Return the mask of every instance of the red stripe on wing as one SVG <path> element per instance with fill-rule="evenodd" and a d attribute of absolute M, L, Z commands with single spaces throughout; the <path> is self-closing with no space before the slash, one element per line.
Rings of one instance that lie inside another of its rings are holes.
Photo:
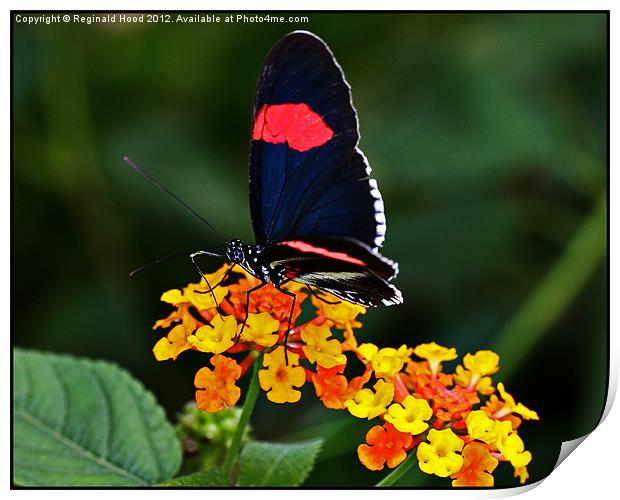
<path fill-rule="evenodd" d="M 361 266 L 366 266 L 367 264 L 363 261 L 347 254 L 343 252 L 337 252 L 328 250 L 328 249 L 316 246 L 303 241 L 286 241 L 277 244 L 287 246 L 304 253 L 311 253 L 323 256 L 331 259 L 338 260 Z"/>
<path fill-rule="evenodd" d="M 334 133 L 324 121 L 320 115 L 315 112 L 305 103 L 292 104 L 265 105 L 260 109 L 255 118 L 252 137 L 255 140 L 262 140 L 266 142 L 276 144 L 287 143 L 290 148 L 303 152 L 322 145 L 326 143 L 333 137 Z"/>

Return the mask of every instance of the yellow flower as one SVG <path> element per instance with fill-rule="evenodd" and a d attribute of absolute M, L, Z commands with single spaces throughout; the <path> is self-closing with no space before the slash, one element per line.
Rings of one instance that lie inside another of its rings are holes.
<path fill-rule="evenodd" d="M 211 325 L 204 325 L 197 329 L 195 333 L 187 338 L 188 342 L 195 348 L 200 351 L 218 354 L 224 352 L 234 345 L 234 341 L 237 331 L 237 324 L 236 319 L 232 316 L 227 316 L 223 317 L 218 314 L 211 321 Z"/>
<path fill-rule="evenodd" d="M 183 293 L 186 299 L 195 307 L 199 310 L 211 309 L 216 307 L 228 293 L 228 289 L 221 286 L 214 288 L 210 292 L 208 286 L 200 284 L 190 284 L 184 288 Z M 217 302 L 213 301 L 215 296 Z"/>
<path fill-rule="evenodd" d="M 515 469 L 528 465 L 532 458 L 531 452 L 525 450 L 525 446 L 519 435 L 512 428 L 512 423 L 509 421 L 495 421 L 494 430 L 497 434 L 497 438 L 495 445 L 505 458 L 512 464 Z"/>
<path fill-rule="evenodd" d="M 466 423 L 469 436 L 475 439 L 482 441 L 487 444 L 493 444 L 497 439 L 497 434 L 495 431 L 495 421 L 488 417 L 488 416 L 483 410 L 477 410 L 470 412 L 466 419 Z"/>
<path fill-rule="evenodd" d="M 386 382 L 382 380 L 378 380 L 374 386 L 375 392 L 368 388 L 362 389 L 356 393 L 353 399 L 349 399 L 344 402 L 344 405 L 353 416 L 360 418 L 366 418 L 370 420 L 386 412 L 387 405 L 392 402 L 394 395 L 394 388 L 393 384 Z"/>
<path fill-rule="evenodd" d="M 489 350 L 479 350 L 473 355 L 469 353 L 464 356 L 463 361 L 465 368 L 471 372 L 480 376 L 492 375 L 499 370 L 499 355 Z"/>
<path fill-rule="evenodd" d="M 267 398 L 274 403 L 298 402 L 301 396 L 301 392 L 293 388 L 300 387 L 306 382 L 306 376 L 304 368 L 297 365 L 299 358 L 297 354 L 288 351 L 288 366 L 286 363 L 283 345 L 278 347 L 270 353 L 264 355 L 263 365 L 266 369 L 259 370 L 259 382 L 262 389 L 267 392 Z"/>
<path fill-rule="evenodd" d="M 184 288 L 182 292 L 176 289 L 165 291 L 160 300 L 176 305 L 182 303 L 190 303 L 199 310 L 203 310 L 216 307 L 227 294 L 228 288 L 221 286 L 217 286 L 223 278 L 228 266 L 224 265 L 213 273 L 205 274 L 208 284 L 203 277 L 198 284 L 189 284 Z M 216 304 L 213 299 L 214 294 L 217 300 Z"/>
<path fill-rule="evenodd" d="M 456 452 L 463 450 L 464 442 L 450 429 L 445 429 L 441 430 L 431 429 L 428 434 L 428 440 L 430 444 L 426 442 L 422 442 L 418 447 L 416 455 L 419 461 L 419 466 L 422 471 L 428 474 L 434 474 L 442 477 L 446 477 L 459 471 L 463 465 L 464 458 Z"/>
<path fill-rule="evenodd" d="M 469 390 L 476 390 L 485 396 L 491 394 L 496 391 L 492 386 L 492 381 L 489 375 L 496 373 L 499 369 L 499 356 L 491 350 L 480 350 L 473 355 L 468 353 L 463 359 L 464 368 L 460 364 L 456 368 L 456 372 L 454 378 L 455 382 Z"/>
<path fill-rule="evenodd" d="M 181 320 L 186 321 L 187 317 L 194 321 L 193 318 L 189 312 L 189 308 L 191 305 L 184 297 L 178 289 L 171 289 L 161 295 L 161 300 L 175 306 L 175 309 L 165 318 L 156 321 L 152 329 L 163 328 L 168 328 L 173 324 Z"/>
<path fill-rule="evenodd" d="M 503 421 L 490 419 L 485 411 L 477 410 L 471 412 L 467 417 L 466 422 L 469 436 L 473 438 L 484 442 L 488 444 L 494 444 L 502 454 L 506 460 L 510 461 L 515 469 L 526 466 L 531 461 L 532 457 L 531 453 L 525 450 L 524 444 L 517 432 L 513 430 L 512 422 L 508 420 Z"/>
<path fill-rule="evenodd" d="M 160 298 L 161 301 L 174 305 L 176 305 L 188 302 L 181 291 L 177 289 L 172 289 L 163 293 Z"/>
<path fill-rule="evenodd" d="M 388 412 L 385 416 L 385 420 L 393 425 L 399 431 L 416 435 L 421 433 L 427 429 L 428 425 L 425 421 L 429 420 L 433 413 L 431 407 L 425 399 L 419 399 L 409 394 L 401 403 L 395 403 L 390 406 Z"/>
<path fill-rule="evenodd" d="M 419 357 L 427 360 L 432 374 L 436 375 L 441 367 L 441 362 L 453 360 L 457 358 L 457 353 L 455 348 L 448 348 L 441 346 L 434 342 L 423 344 L 421 344 L 415 347 L 414 354 Z"/>
<path fill-rule="evenodd" d="M 344 331 L 344 341 L 342 344 L 342 350 L 351 350 L 355 351 L 357 347 L 357 341 L 353 333 L 354 328 L 360 328 L 362 323 L 355 319 L 360 314 L 365 314 L 366 310 L 364 307 L 342 300 L 329 293 L 322 292 L 320 296 L 326 300 L 322 300 L 312 296 L 311 300 L 317 309 L 317 315 L 325 317 L 330 322 L 339 329 Z"/>
<path fill-rule="evenodd" d="M 540 420 L 536 412 L 527 408 L 526 406 L 520 403 L 516 403 L 514 399 L 510 394 L 506 392 L 503 383 L 500 382 L 497 386 L 501 397 L 505 404 L 504 408 L 499 411 L 500 415 L 494 415 L 494 418 L 500 418 L 509 413 L 517 413 L 527 420 Z"/>
<path fill-rule="evenodd" d="M 371 363 L 372 359 L 380 349 L 375 344 L 369 343 L 364 343 L 360 344 L 356 351 L 362 362 L 366 364 Z"/>
<path fill-rule="evenodd" d="M 339 329 L 344 329 L 346 325 L 354 320 L 360 314 L 365 314 L 366 310 L 363 306 L 357 305 L 340 299 L 330 294 L 327 294 L 323 292 L 324 298 L 333 304 L 328 303 L 313 296 L 311 300 L 317 309 L 319 313 L 334 322 Z"/>
<path fill-rule="evenodd" d="M 491 377 L 487 376 L 476 379 L 473 373 L 465 369 L 460 365 L 458 365 L 453 376 L 454 381 L 459 385 L 470 390 L 476 389 L 475 390 L 484 395 L 489 395 L 494 393 L 495 389 L 492 385 L 492 381 Z"/>
<path fill-rule="evenodd" d="M 325 323 L 320 326 L 309 324 L 305 326 L 301 334 L 301 338 L 306 344 L 301 348 L 311 363 L 316 363 L 324 368 L 332 368 L 339 365 L 345 364 L 347 360 L 345 355 L 342 352 L 342 348 L 340 342 L 336 339 L 326 340 L 332 335 L 328 325 Z"/>
<path fill-rule="evenodd" d="M 191 347 L 187 340 L 187 334 L 183 325 L 179 324 L 170 330 L 166 337 L 162 337 L 155 345 L 153 348 L 154 355 L 157 361 L 163 361 L 169 359 L 175 360 L 179 354 L 191 348 Z"/>
<path fill-rule="evenodd" d="M 392 379 L 396 374 L 400 372 L 406 361 L 408 361 L 413 350 L 405 345 L 401 345 L 401 347 L 397 350 L 393 348 L 381 348 L 372 358 L 372 364 L 375 376 L 379 378 Z"/>
<path fill-rule="evenodd" d="M 279 340 L 278 331 L 280 326 L 280 322 L 272 317 L 268 312 L 264 312 L 257 314 L 249 314 L 247 322 L 242 334 L 242 340 L 253 342 L 264 347 L 271 347 Z"/>

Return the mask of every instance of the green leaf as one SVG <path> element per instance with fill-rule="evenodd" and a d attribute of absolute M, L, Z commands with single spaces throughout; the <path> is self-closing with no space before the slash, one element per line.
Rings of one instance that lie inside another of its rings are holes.
<path fill-rule="evenodd" d="M 287 443 L 251 442 L 245 445 L 240 456 L 240 467 L 239 486 L 298 486 L 302 484 L 312 469 L 316 458 L 322 446 L 323 439 L 316 439 L 297 443 Z"/>
<path fill-rule="evenodd" d="M 126 372 L 115 365 L 105 362 L 79 359 L 68 356 L 13 349 L 14 394 L 13 399 L 14 482 L 21 485 L 34 486 L 142 486 L 156 484 L 170 479 L 179 468 L 181 461 L 181 448 L 172 428 L 152 394 Z"/>
<path fill-rule="evenodd" d="M 161 486 L 178 487 L 207 487 L 230 486 L 230 483 L 224 472 L 218 468 L 214 468 L 207 471 L 202 471 L 178 477 L 161 484 Z"/>

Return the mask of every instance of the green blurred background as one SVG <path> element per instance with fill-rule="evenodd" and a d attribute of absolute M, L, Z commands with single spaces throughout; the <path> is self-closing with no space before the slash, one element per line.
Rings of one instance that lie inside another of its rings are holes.
<path fill-rule="evenodd" d="M 117 361 L 146 383 L 174 419 L 184 402 L 193 398 L 193 374 L 205 361 L 204 355 L 190 351 L 175 362 L 156 363 L 150 349 L 159 336 L 150 326 L 170 309 L 159 301 L 160 292 L 198 279 L 189 260 L 171 260 L 129 280 L 128 271 L 158 257 L 221 243 L 217 235 L 126 167 L 121 158 L 128 155 L 183 198 L 223 232 L 252 242 L 247 190 L 247 154 L 253 92 L 261 61 L 280 36 L 295 29 L 309 29 L 327 41 L 346 73 L 360 118 L 363 147 L 384 196 L 389 227 L 383 253 L 401 263 L 397 284 L 406 298 L 404 306 L 368 310 L 360 337 L 387 347 L 433 341 L 458 348 L 460 355 L 489 347 L 502 355 L 502 369 L 493 379 L 504 381 L 517 400 L 538 411 L 542 421 L 524 424 L 519 431 L 535 458 L 529 467 L 532 481 L 545 476 L 554 465 L 561 441 L 592 431 L 603 409 L 607 372 L 607 281 L 606 228 L 607 150 L 607 17 L 603 14 L 310 14 L 309 22 L 282 24 L 23 25 L 13 22 L 13 191 L 12 338 L 15 345 Z M 323 436 L 328 440 L 307 485 L 367 486 L 383 476 L 363 469 L 354 452 L 371 424 L 322 407 L 307 385 L 301 404 L 282 406 L 260 399 L 253 421 L 255 435 L 263 440 Z M 447 486 L 450 482 L 425 476 L 414 467 L 398 484 Z M 509 465 L 496 474 L 496 485 L 515 484 Z"/>

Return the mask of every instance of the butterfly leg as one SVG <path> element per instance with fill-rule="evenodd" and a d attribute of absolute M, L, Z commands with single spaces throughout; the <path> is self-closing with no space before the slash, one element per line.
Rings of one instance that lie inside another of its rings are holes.
<path fill-rule="evenodd" d="M 265 286 L 267 283 L 264 282 L 251 289 L 246 292 L 245 316 L 245 317 L 241 328 L 235 339 L 235 344 L 238 342 L 245 327 L 247 322 L 249 313 L 250 297 L 251 293 Z"/>
<path fill-rule="evenodd" d="M 197 290 L 194 292 L 197 293 L 203 294 L 207 293 L 212 292 L 212 290 L 220 286 L 228 277 L 229 273 L 234 265 L 234 264 L 230 266 L 229 266 L 225 272 L 221 280 L 211 288 L 208 290 L 203 291 Z"/>
<path fill-rule="evenodd" d="M 284 344 L 285 362 L 288 366 L 288 356 L 287 343 L 289 334 L 291 329 L 292 317 L 294 311 L 296 300 L 296 295 L 292 292 L 291 292 L 279 286 L 275 287 L 281 292 L 293 298 L 291 308 L 289 314 L 287 330 L 286 329 L 284 340 Z"/>
<path fill-rule="evenodd" d="M 198 255 L 203 255 L 201 254 L 211 255 L 210 253 L 201 251 L 197 251 L 190 254 L 190 258 L 193 264 L 196 268 L 198 272 L 205 281 L 210 290 L 207 290 L 211 293 L 215 304 L 218 306 L 217 300 L 214 292 L 208 280 L 198 264 L 194 258 Z"/>

